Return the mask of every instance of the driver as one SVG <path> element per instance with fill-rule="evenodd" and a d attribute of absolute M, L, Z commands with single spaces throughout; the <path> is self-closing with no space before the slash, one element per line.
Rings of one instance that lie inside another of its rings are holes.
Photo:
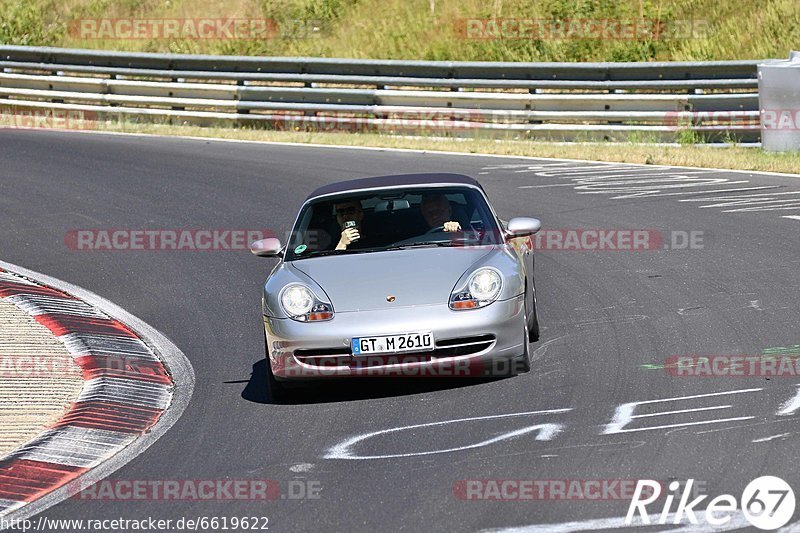
<path fill-rule="evenodd" d="M 461 231 L 461 226 L 459 222 L 452 220 L 452 208 L 449 201 L 445 195 L 440 193 L 429 193 L 422 196 L 421 201 L 421 213 L 426 222 L 431 229 L 442 227 L 444 232 L 452 232 Z"/>
<path fill-rule="evenodd" d="M 335 248 L 337 250 L 345 250 L 351 245 L 360 244 L 364 248 L 364 241 L 361 234 L 362 226 L 364 216 L 361 201 L 353 199 L 334 204 L 334 209 L 336 216 L 337 223 L 342 230 L 340 239 Z M 355 222 L 355 226 L 346 227 L 348 222 Z"/>

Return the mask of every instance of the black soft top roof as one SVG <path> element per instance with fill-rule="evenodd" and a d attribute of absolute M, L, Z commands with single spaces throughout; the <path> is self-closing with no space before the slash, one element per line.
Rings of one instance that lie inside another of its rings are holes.
<path fill-rule="evenodd" d="M 366 189 L 374 189 L 411 186 L 456 185 L 466 185 L 478 187 L 482 190 L 480 183 L 473 178 L 465 175 L 450 173 L 421 173 L 419 174 L 409 174 L 393 175 L 363 178 L 339 182 L 322 186 L 315 190 L 307 197 L 306 201 L 317 197 Z"/>

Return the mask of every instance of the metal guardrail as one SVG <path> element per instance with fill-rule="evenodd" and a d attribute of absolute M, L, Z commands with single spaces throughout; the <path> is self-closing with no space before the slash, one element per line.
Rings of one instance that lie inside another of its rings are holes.
<path fill-rule="evenodd" d="M 757 64 L 761 61 L 614 63 L 505 63 L 238 57 L 135 53 L 0 45 L 0 109 L 73 111 L 129 120 L 159 120 L 206 124 L 230 122 L 285 129 L 363 130 L 430 135 L 470 136 L 486 133 L 494 136 L 563 140 L 605 139 L 674 140 L 678 130 L 690 130 L 710 141 L 733 138 L 741 142 L 759 141 Z"/>

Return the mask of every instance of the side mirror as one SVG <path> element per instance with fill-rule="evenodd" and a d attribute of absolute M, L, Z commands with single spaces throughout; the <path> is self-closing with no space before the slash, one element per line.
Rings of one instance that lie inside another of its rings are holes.
<path fill-rule="evenodd" d="M 532 235 L 538 232 L 541 228 L 541 221 L 535 218 L 529 217 L 515 217 L 510 220 L 507 225 L 507 232 L 512 237 L 523 237 Z"/>
<path fill-rule="evenodd" d="M 275 257 L 280 256 L 283 248 L 279 239 L 275 238 L 267 238 L 265 239 L 257 240 L 250 244 L 250 250 L 253 255 L 264 257 Z"/>

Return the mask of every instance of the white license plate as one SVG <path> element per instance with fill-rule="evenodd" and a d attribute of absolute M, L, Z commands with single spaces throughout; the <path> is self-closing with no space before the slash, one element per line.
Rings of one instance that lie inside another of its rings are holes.
<path fill-rule="evenodd" d="M 435 343 L 432 332 L 428 331 L 394 335 L 353 338 L 351 344 L 354 356 L 406 352 L 433 351 Z"/>

